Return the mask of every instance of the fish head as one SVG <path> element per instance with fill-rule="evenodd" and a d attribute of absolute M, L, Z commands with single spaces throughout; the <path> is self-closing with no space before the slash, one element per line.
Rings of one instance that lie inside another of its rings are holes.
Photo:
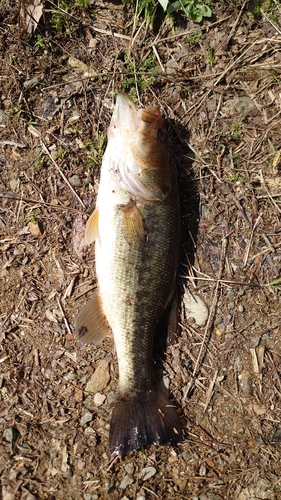
<path fill-rule="evenodd" d="M 170 159 L 170 144 L 162 116 L 158 107 L 151 107 L 144 109 L 138 109 L 128 95 L 121 93 L 117 96 L 116 104 L 108 132 L 108 137 L 109 141 L 114 140 L 115 145 L 118 144 L 118 149 L 122 148 L 122 160 L 119 164 L 117 169 L 119 181 L 122 187 L 128 191 L 136 198 L 143 198 L 149 200 L 155 200 L 162 201 L 167 195 L 171 188 L 171 183 L 172 171 Z"/>

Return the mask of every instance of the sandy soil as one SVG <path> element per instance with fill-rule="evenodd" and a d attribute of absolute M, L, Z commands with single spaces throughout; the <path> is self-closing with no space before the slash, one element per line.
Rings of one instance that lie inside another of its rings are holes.
<path fill-rule="evenodd" d="M 0 5 L 0 173 L 0 302 L 0 465 L 2 500 L 56 500 L 137 499 L 240 500 L 281 498 L 281 423 L 281 360 L 281 185 L 280 130 L 281 10 L 275 1 L 256 12 L 248 2 L 224 3 L 214 6 L 212 18 L 197 25 L 178 14 L 172 27 L 166 19 L 155 32 L 146 28 L 141 19 L 134 24 L 132 7 L 97 1 L 87 12 L 75 7 L 68 16 L 47 0 L 35 32 L 28 36 L 24 14 L 19 15 L 18 2 L 4 1 Z M 179 175 L 183 234 L 182 257 L 178 280 L 182 290 L 187 288 L 209 307 L 206 325 L 199 326 L 184 316 L 185 295 L 182 296 L 182 331 L 176 343 L 166 349 L 162 376 L 179 408 L 187 438 L 175 448 L 152 446 L 121 459 L 108 453 L 109 419 L 119 376 L 113 342 L 109 337 L 100 348 L 81 344 L 74 339 L 74 319 L 90 296 L 95 284 L 93 248 L 88 252 L 80 247 L 84 224 L 95 205 L 102 156 L 115 95 L 119 89 L 130 93 L 143 107 L 152 102 L 160 106 L 168 124 Z"/>

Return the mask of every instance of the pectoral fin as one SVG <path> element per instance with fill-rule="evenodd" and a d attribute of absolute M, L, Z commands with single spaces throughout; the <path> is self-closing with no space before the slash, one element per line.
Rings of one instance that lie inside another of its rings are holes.
<path fill-rule="evenodd" d="M 128 205 L 120 205 L 119 208 L 123 221 L 123 229 L 125 238 L 128 244 L 133 248 L 137 248 L 140 243 L 146 240 L 147 236 L 142 215 L 140 211 L 137 207 L 135 202 L 132 200 L 126 204 Z"/>
<path fill-rule="evenodd" d="M 89 245 L 95 241 L 98 237 L 99 236 L 98 225 L 99 214 L 98 209 L 95 209 L 94 211 L 89 218 L 86 225 L 85 234 L 85 242 Z"/>
<path fill-rule="evenodd" d="M 76 335 L 81 342 L 87 343 L 91 343 L 97 345 L 102 342 L 105 337 L 111 333 L 110 327 L 103 312 L 100 297 L 97 292 L 86 305 L 79 314 L 76 321 L 75 326 Z"/>

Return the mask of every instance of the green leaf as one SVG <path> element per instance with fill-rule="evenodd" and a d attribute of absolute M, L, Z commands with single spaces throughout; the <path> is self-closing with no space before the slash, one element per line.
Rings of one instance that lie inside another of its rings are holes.
<path fill-rule="evenodd" d="M 169 4 L 168 8 L 167 9 L 167 13 L 170 14 L 174 12 L 175 12 L 181 8 L 181 5 L 179 1 L 175 1 L 175 2 Z"/>
<path fill-rule="evenodd" d="M 205 17 L 210 17 L 212 16 L 212 12 L 210 8 L 207 5 L 203 5 L 202 8 L 202 15 Z"/>
<path fill-rule="evenodd" d="M 158 1 L 162 7 L 165 12 L 167 11 L 167 7 L 169 3 L 169 0 L 158 0 Z"/>
<path fill-rule="evenodd" d="M 278 278 L 274 280 L 269 283 L 269 286 L 275 286 L 281 284 L 281 277 Z"/>

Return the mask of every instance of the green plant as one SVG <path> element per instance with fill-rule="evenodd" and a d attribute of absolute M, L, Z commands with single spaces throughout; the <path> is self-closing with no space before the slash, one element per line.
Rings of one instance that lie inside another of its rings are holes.
<path fill-rule="evenodd" d="M 79 125 L 74 124 L 72 127 L 71 133 L 76 137 L 82 134 L 83 132 L 79 126 Z"/>
<path fill-rule="evenodd" d="M 58 0 L 56 4 L 49 0 L 52 7 L 51 14 L 51 25 L 55 30 L 60 32 L 64 30 L 68 29 L 68 21 L 69 17 L 76 15 L 74 12 L 76 8 L 81 8 L 85 10 L 89 9 L 91 1 L 89 0 Z"/>
<path fill-rule="evenodd" d="M 31 43 L 33 39 L 35 53 L 36 52 L 41 49 L 43 49 L 46 54 L 49 52 L 55 52 L 56 48 L 52 43 L 50 38 L 48 37 L 44 37 L 40 34 L 36 34 L 34 39 L 32 34 L 30 37 L 30 41 Z"/>
<path fill-rule="evenodd" d="M 107 137 L 105 132 L 99 132 L 98 135 L 97 141 L 96 141 L 85 146 L 86 147 L 90 146 L 90 153 L 87 158 L 88 160 L 88 165 L 91 167 L 96 165 L 100 165 L 101 163 L 102 156 L 106 142 L 106 137 Z"/>
<path fill-rule="evenodd" d="M 11 103 L 11 105 L 9 109 L 9 113 L 10 112 L 12 116 L 13 114 L 13 119 L 19 119 L 25 112 L 24 108 L 18 103 Z"/>
<path fill-rule="evenodd" d="M 228 176 L 227 179 L 228 181 L 237 183 L 238 184 L 244 184 L 245 180 L 244 179 L 238 171 L 236 171 L 235 174 Z"/>
<path fill-rule="evenodd" d="M 216 54 L 214 49 L 210 47 L 209 43 L 207 43 L 207 58 L 210 65 L 210 66 L 214 66 L 213 65 L 215 59 L 215 56 Z"/>
<path fill-rule="evenodd" d="M 90 0 L 76 0 L 75 6 L 80 7 L 84 9 L 88 9 L 90 5 Z"/>
<path fill-rule="evenodd" d="M 166 0 L 123 0 L 123 3 L 129 3 L 135 6 L 136 12 L 136 17 L 143 15 L 146 22 L 147 27 L 152 28 L 156 15 L 158 6 L 161 5 L 164 13 L 170 16 L 179 11 L 183 11 L 186 15 L 194 21 L 200 23 L 204 17 L 211 17 L 212 12 L 208 4 L 210 4 L 212 0 L 178 0 L 174 1 Z"/>
<path fill-rule="evenodd" d="M 275 279 L 269 283 L 269 286 L 275 286 L 281 284 L 281 277 L 279 277 Z"/>
<path fill-rule="evenodd" d="M 143 90 L 147 89 L 148 85 L 152 85 L 155 81 L 156 75 L 159 70 L 159 66 L 155 65 L 156 61 L 156 56 L 152 52 L 147 58 L 140 62 L 138 68 L 134 59 L 130 56 L 126 54 L 125 57 L 125 64 L 128 74 L 124 80 L 122 84 L 122 90 L 128 93 L 134 101 L 137 97 L 137 89 L 138 87 Z"/>
<path fill-rule="evenodd" d="M 157 8 L 159 4 L 158 4 L 157 0 L 122 0 L 124 4 L 128 3 L 135 6 L 135 12 L 136 18 L 138 18 L 142 15 L 143 15 L 146 22 L 147 27 L 151 27 L 152 29 L 155 18 Z"/>
<path fill-rule="evenodd" d="M 242 134 L 242 130 L 241 129 L 240 124 L 233 123 L 231 126 L 230 136 L 234 141 L 239 140 Z"/>
<path fill-rule="evenodd" d="M 181 93 L 183 98 L 186 98 L 190 96 L 191 88 L 188 86 L 184 86 L 183 88 L 182 86 Z"/>
<path fill-rule="evenodd" d="M 101 75 L 103 76 L 99 76 L 97 79 L 97 80 L 99 84 L 103 84 L 107 82 L 108 78 L 107 75 Z"/>
<path fill-rule="evenodd" d="M 62 159 L 66 156 L 69 151 L 69 148 L 67 147 L 64 149 L 60 147 L 59 147 L 57 151 L 57 159 Z"/>
<path fill-rule="evenodd" d="M 37 222 L 37 219 L 40 214 L 40 210 L 31 210 L 29 214 L 30 222 L 34 224 L 38 223 Z"/>
<path fill-rule="evenodd" d="M 179 10 L 183 10 L 187 17 L 189 17 L 195 22 L 200 23 L 204 17 L 211 17 L 212 12 L 209 6 L 201 0 L 177 0 L 171 3 L 167 0 L 159 0 L 164 10 L 169 14 L 171 14 Z"/>
<path fill-rule="evenodd" d="M 37 160 L 36 158 L 35 163 L 33 167 L 34 169 L 38 169 L 38 170 L 43 167 L 45 162 L 44 161 L 43 159 Z"/>
<path fill-rule="evenodd" d="M 202 31 L 199 30 L 189 34 L 188 36 L 187 34 L 187 39 L 190 44 L 194 45 L 198 44 L 202 36 Z"/>
<path fill-rule="evenodd" d="M 271 19 L 276 22 L 278 22 L 278 18 L 276 14 L 276 10 L 279 6 L 280 4 L 279 0 L 255 0 L 253 12 L 255 14 L 259 14 L 262 12 L 264 12 L 270 15 Z"/>

